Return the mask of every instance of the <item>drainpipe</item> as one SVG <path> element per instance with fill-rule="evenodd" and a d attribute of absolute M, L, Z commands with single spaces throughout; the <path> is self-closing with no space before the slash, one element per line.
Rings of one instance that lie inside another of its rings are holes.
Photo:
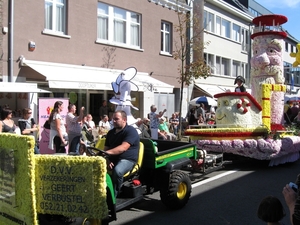
<path fill-rule="evenodd" d="M 249 83 L 248 88 L 249 86 L 252 90 L 251 79 L 251 66 L 252 50 L 252 41 L 251 36 L 253 29 L 253 25 L 254 24 L 250 23 L 248 25 L 249 30 L 248 37 L 249 42 L 248 57 L 248 65 L 246 73 L 249 75 Z"/>
<path fill-rule="evenodd" d="M 13 21 L 14 15 L 14 0 L 9 0 L 8 5 L 8 82 L 13 82 L 13 35 L 14 19 Z"/>

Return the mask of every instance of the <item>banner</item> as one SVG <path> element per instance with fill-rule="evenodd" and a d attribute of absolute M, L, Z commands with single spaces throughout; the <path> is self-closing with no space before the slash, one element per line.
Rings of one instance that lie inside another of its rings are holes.
<path fill-rule="evenodd" d="M 49 149 L 48 146 L 49 144 L 50 130 L 45 129 L 43 126 L 46 121 L 49 117 L 52 110 L 56 101 L 62 101 L 63 103 L 63 111 L 60 113 L 63 120 L 65 120 L 66 116 L 68 112 L 69 99 L 63 98 L 39 98 L 39 145 L 40 153 L 43 154 L 52 154 L 56 153 L 55 150 Z M 66 148 L 67 152 L 68 152 L 67 146 Z"/>

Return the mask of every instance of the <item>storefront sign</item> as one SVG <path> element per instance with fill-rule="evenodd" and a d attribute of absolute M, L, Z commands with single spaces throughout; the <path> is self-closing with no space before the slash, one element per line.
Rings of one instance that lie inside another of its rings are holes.
<path fill-rule="evenodd" d="M 96 84 L 94 83 L 80 82 L 78 82 L 78 88 L 81 89 L 96 89 Z"/>

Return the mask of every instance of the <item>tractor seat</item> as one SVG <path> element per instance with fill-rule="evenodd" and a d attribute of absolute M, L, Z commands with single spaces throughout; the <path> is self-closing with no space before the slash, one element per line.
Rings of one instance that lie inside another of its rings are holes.
<path fill-rule="evenodd" d="M 140 168 L 141 168 L 143 159 L 144 151 L 144 145 L 141 141 L 140 144 L 138 159 L 137 162 L 131 171 L 127 172 L 124 176 L 124 178 L 126 178 L 130 177 L 138 172 L 139 172 Z M 105 141 L 106 140 L 105 138 L 101 138 L 100 140 L 99 138 L 95 146 L 95 147 L 102 150 L 104 149 Z"/>
<path fill-rule="evenodd" d="M 124 176 L 124 178 L 130 177 L 135 174 L 139 172 L 142 165 L 143 158 L 144 152 L 144 145 L 141 141 L 140 144 L 138 159 L 137 162 L 131 171 L 127 172 Z"/>

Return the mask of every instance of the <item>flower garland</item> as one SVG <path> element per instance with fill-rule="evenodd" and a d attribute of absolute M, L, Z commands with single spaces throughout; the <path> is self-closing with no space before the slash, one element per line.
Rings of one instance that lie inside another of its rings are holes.
<path fill-rule="evenodd" d="M 268 132 L 268 129 L 264 127 L 259 127 L 255 128 L 219 128 L 199 129 L 188 129 L 185 131 L 185 135 L 189 135 L 192 139 L 199 138 L 205 138 L 209 139 L 213 138 L 216 139 L 220 138 L 223 139 L 230 138 L 228 139 L 236 138 L 257 137 L 262 136 L 266 136 Z"/>
<path fill-rule="evenodd" d="M 204 149 L 204 144 L 207 152 L 213 151 L 214 152 L 223 152 L 230 153 L 260 160 L 272 160 L 269 165 L 276 165 L 288 162 L 293 162 L 299 159 L 297 158 L 299 157 L 291 158 L 292 153 L 298 155 L 299 150 L 300 146 L 300 136 L 288 136 L 279 140 L 275 140 L 270 138 L 253 139 L 239 140 L 241 139 L 221 140 L 195 140 L 193 141 L 197 146 L 198 149 Z"/>

